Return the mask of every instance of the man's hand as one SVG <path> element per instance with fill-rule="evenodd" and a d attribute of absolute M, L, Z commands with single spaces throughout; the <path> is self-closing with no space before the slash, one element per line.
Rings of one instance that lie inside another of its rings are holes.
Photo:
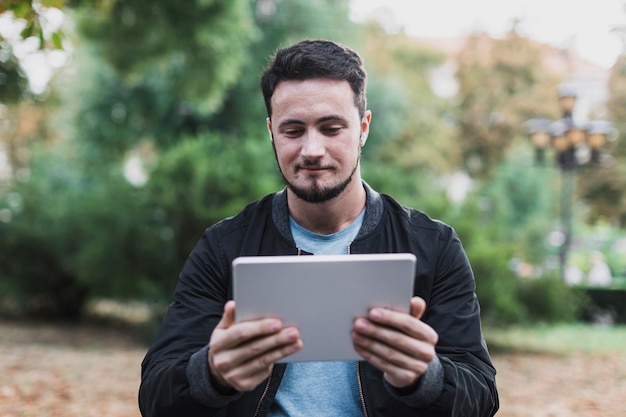
<path fill-rule="evenodd" d="M 367 318 L 357 318 L 354 323 L 352 338 L 356 352 L 368 362 L 383 372 L 386 380 L 393 386 L 397 388 L 405 388 L 413 386 L 426 371 L 429 364 L 435 356 L 435 346 L 438 340 L 438 334 L 428 325 L 420 320 L 426 307 L 425 301 L 419 297 L 412 297 L 409 314 L 382 308 L 374 308 L 369 311 Z"/>
<path fill-rule="evenodd" d="M 284 327 L 279 319 L 271 318 L 235 323 L 235 301 L 228 301 L 224 308 L 224 315 L 211 335 L 208 357 L 209 369 L 219 390 L 224 391 L 232 390 L 243 391 L 252 390 L 270 375 L 273 365 L 277 361 L 298 351 L 302 348 L 302 342 L 298 329 L 293 327 Z"/>

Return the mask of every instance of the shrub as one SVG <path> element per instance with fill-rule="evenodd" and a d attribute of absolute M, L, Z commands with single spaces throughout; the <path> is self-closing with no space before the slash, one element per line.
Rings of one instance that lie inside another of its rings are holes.
<path fill-rule="evenodd" d="M 4 237 L 0 241 L 0 281 L 4 283 L 0 289 L 0 298 L 3 305 L 4 313 L 51 318 L 72 319 L 79 315 L 87 297 L 87 288 L 78 281 L 76 275 L 61 264 L 52 243 L 37 236 L 30 236 L 26 233 L 13 233 L 5 224 L 0 229 L 0 234 Z"/>
<path fill-rule="evenodd" d="M 503 323 L 519 322 L 525 319 L 525 308 L 518 296 L 519 280 L 508 267 L 508 261 L 512 255 L 505 245 L 485 244 L 472 246 L 468 250 L 468 255 L 475 275 L 477 288 L 477 295 L 481 304 L 483 318 L 488 322 Z"/>
<path fill-rule="evenodd" d="M 234 214 L 247 203 L 281 186 L 270 146 L 256 138 L 243 139 L 241 143 L 227 142 L 219 135 L 208 134 L 195 138 L 190 138 L 159 154 L 158 165 L 145 187 L 135 188 L 125 180 L 121 164 L 108 163 L 84 167 L 73 151 L 60 146 L 53 151 L 38 151 L 32 160 L 30 177 L 0 196 L 0 210 L 11 212 L 8 222 L 0 223 L 0 278 L 0 298 L 14 313 L 49 318 L 53 317 L 78 318 L 87 300 L 96 297 L 158 301 L 168 299 L 183 263 L 205 228 L 224 217 Z"/>
<path fill-rule="evenodd" d="M 572 322 L 577 318 L 584 304 L 584 298 L 570 287 L 558 276 L 548 277 L 534 279 L 529 279 L 521 281 L 519 296 L 520 302 L 524 305 L 527 319 L 533 322 L 543 321 L 548 322 Z"/>

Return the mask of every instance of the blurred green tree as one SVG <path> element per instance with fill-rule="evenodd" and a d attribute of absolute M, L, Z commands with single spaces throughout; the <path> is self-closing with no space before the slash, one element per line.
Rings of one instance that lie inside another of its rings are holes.
<path fill-rule="evenodd" d="M 100 2 L 83 2 L 75 15 L 89 38 L 77 33 L 77 64 L 62 81 L 51 86 L 58 100 L 49 102 L 49 106 L 60 105 L 54 116 L 57 139 L 51 143 L 31 144 L 31 154 L 20 175 L 17 164 L 11 163 L 14 173 L 2 186 L 0 194 L 1 225 L 4 237 L 0 265 L 6 284 L 0 287 L 2 299 L 13 298 L 20 312 L 46 316 L 77 317 L 88 297 L 99 296 L 134 297 L 163 297 L 171 288 L 175 273 L 171 273 L 173 263 L 178 269 L 182 261 L 176 256 L 180 243 L 188 251 L 191 244 L 174 240 L 180 235 L 159 226 L 167 207 L 153 206 L 157 202 L 177 205 L 176 201 L 160 200 L 148 192 L 163 190 L 133 185 L 124 175 L 129 159 L 140 159 L 146 175 L 149 161 L 161 162 L 159 151 L 175 146 L 182 137 L 196 132 L 194 106 L 208 111 L 220 101 L 227 86 L 233 83 L 243 62 L 245 46 L 255 32 L 249 20 L 248 1 L 223 1 L 193 3 L 110 2 L 102 9 Z M 118 31 L 117 21 L 123 15 L 136 17 L 135 23 L 125 20 L 125 27 Z M 195 240 L 206 224 L 197 224 Z M 29 267 L 38 261 L 32 257 L 41 259 L 41 268 Z M 78 80 L 71 74 L 72 70 L 81 72 Z M 214 176 L 209 180 L 219 184 L 220 178 Z M 240 178 L 237 182 L 254 184 L 246 179 Z M 187 20 L 192 27 L 179 24 Z M 204 164 L 197 160 L 198 170 Z M 22 199 L 19 205 L 10 203 Z M 153 24 L 159 22 L 159 31 Z"/>
<path fill-rule="evenodd" d="M 0 28 L 0 103 L 14 103 L 27 96 L 40 93 L 31 91 L 26 69 L 23 61 L 25 57 L 23 52 L 19 57 L 15 53 L 16 48 L 28 42 L 35 44 L 35 48 L 40 52 L 50 52 L 56 50 L 62 50 L 68 46 L 65 42 L 66 34 L 64 28 L 53 22 L 59 19 L 51 19 L 51 14 L 61 15 L 61 10 L 70 5 L 76 5 L 82 3 L 98 4 L 102 6 L 103 0 L 4 0 L 0 4 L 0 20 L 3 24 Z"/>
<path fill-rule="evenodd" d="M 59 109 L 54 118 L 58 139 L 28 159 L 28 175 L 9 180 L 0 192 L 1 227 L 11 239 L 3 240 L 5 254 L 0 261 L 6 285 L 1 288 L 3 298 L 16 293 L 20 310 L 27 313 L 69 317 L 78 313 L 87 297 L 101 296 L 130 297 L 164 297 L 170 292 L 182 263 L 205 227 L 230 214 L 248 202 L 280 187 L 270 144 L 265 140 L 263 117 L 258 120 L 253 134 L 228 135 L 205 123 L 210 115 L 219 108 L 228 87 L 243 79 L 239 74 L 249 60 L 247 43 L 260 33 L 251 18 L 250 1 L 224 1 L 186 3 L 134 1 L 130 2 L 110 2 L 102 9 L 97 2 L 84 2 L 70 15 L 79 22 L 74 67 L 50 87 L 58 96 Z M 343 14 L 328 14 L 304 1 L 281 6 L 280 28 L 272 37 L 295 36 L 300 27 L 288 27 L 295 21 L 306 22 L 311 31 L 326 18 L 347 21 L 347 1 Z M 37 254 L 33 248 L 42 248 L 41 258 L 49 259 L 44 269 L 26 268 Z M 130 161 L 139 166 L 139 180 L 126 177 Z M 67 288 L 72 298 L 55 297 L 59 285 Z M 257 87 L 259 71 L 255 71 L 254 95 L 262 103 Z M 24 200 L 22 205 L 11 206 L 17 195 Z M 56 227 L 43 227 L 52 222 Z M 32 245 L 33 251 L 22 250 Z"/>
<path fill-rule="evenodd" d="M 260 75 L 267 63 L 267 57 L 271 55 L 280 47 L 307 38 L 326 38 L 352 45 L 359 40 L 359 27 L 348 19 L 349 0 L 321 0 L 313 2 L 305 0 L 282 1 L 278 0 L 256 0 L 251 2 L 253 18 L 258 33 L 245 49 L 246 63 L 240 71 L 237 82 L 229 88 L 219 109 L 211 115 L 206 124 L 208 128 L 229 134 L 235 137 L 253 132 L 262 133 L 265 125 L 266 112 L 262 95 L 260 91 Z"/>
<path fill-rule="evenodd" d="M 363 173 L 366 180 L 376 188 L 395 197 L 407 205 L 419 208 L 433 216 L 438 216 L 449 203 L 445 195 L 445 185 L 440 177 L 457 169 L 459 159 L 454 144 L 453 128 L 449 120 L 451 109 L 450 103 L 434 94 L 430 82 L 430 73 L 443 63 L 443 54 L 424 46 L 404 33 L 388 34 L 376 22 L 369 22 L 364 26 L 361 40 L 362 51 L 368 70 L 368 106 L 372 111 L 372 121 L 368 141 L 363 151 Z"/>
<path fill-rule="evenodd" d="M 494 169 L 491 181 L 477 182 L 475 189 L 464 203 L 457 208 L 452 207 L 445 215 L 446 220 L 454 225 L 465 247 L 476 277 L 477 293 L 481 303 L 483 317 L 489 322 L 500 323 L 504 322 L 563 321 L 573 321 L 581 311 L 582 306 L 580 297 L 568 287 L 561 277 L 555 260 L 550 261 L 555 255 L 555 248 L 550 247 L 548 238 L 551 231 L 558 229 L 558 213 L 559 197 L 558 193 L 559 173 L 556 167 L 533 167 L 533 156 L 530 148 L 518 143 Z"/>
<path fill-rule="evenodd" d="M 556 118 L 558 114 L 556 95 L 558 78 L 546 70 L 542 64 L 540 46 L 527 38 L 521 37 L 513 28 L 503 39 L 495 39 L 483 34 L 477 34 L 470 36 L 465 47 L 458 56 L 458 69 L 457 76 L 459 81 L 458 144 L 461 150 L 463 164 L 471 176 L 478 178 L 489 178 L 497 164 L 503 159 L 516 137 L 520 136 L 523 122 L 539 114 Z"/>
<path fill-rule="evenodd" d="M 206 133 L 191 137 L 184 137 L 173 147 L 158 154 L 159 161 L 143 191 L 146 195 L 145 204 L 153 210 L 168 247 L 164 252 L 148 254 L 155 257 L 168 253 L 169 265 L 166 273 L 161 273 L 156 281 L 167 284 L 166 289 L 171 290 L 174 280 L 192 248 L 200 237 L 204 229 L 224 218 L 234 215 L 253 200 L 280 188 L 281 178 L 276 167 L 271 146 L 265 141 L 259 141 L 257 135 L 241 136 L 236 139 L 217 133 Z"/>
<path fill-rule="evenodd" d="M 579 185 L 578 194 L 590 205 L 589 220 L 593 222 L 605 221 L 621 228 L 626 228 L 626 55 L 622 55 L 616 62 L 611 70 L 608 88 L 610 96 L 607 105 L 608 117 L 612 122 L 618 133 L 615 142 L 607 144 L 607 152 L 610 157 L 601 163 L 584 170 L 584 175 L 579 176 Z"/>
<path fill-rule="evenodd" d="M 370 71 L 370 107 L 373 113 L 372 139 L 365 150 L 365 155 L 374 158 L 376 163 L 398 165 L 408 171 L 418 172 L 423 171 L 442 173 L 453 171 L 458 167 L 459 159 L 454 139 L 452 125 L 448 120 L 451 113 L 450 103 L 434 94 L 430 82 L 430 73 L 444 62 L 444 55 L 440 52 L 421 45 L 415 40 L 403 33 L 395 34 L 385 34 L 380 26 L 371 22 L 365 28 L 363 43 L 363 52 Z M 420 180 L 414 176 L 415 182 Z"/>
<path fill-rule="evenodd" d="M 91 4 L 81 5 L 76 14 L 80 33 L 96 46 L 98 53 L 107 64 L 111 66 L 119 77 L 131 87 L 142 85 L 153 80 L 165 85 L 165 89 L 171 97 L 190 103 L 203 113 L 211 112 L 219 105 L 227 88 L 238 80 L 239 74 L 245 59 L 245 52 L 256 30 L 250 11 L 249 0 L 195 0 L 183 2 L 172 0 L 153 1 L 149 0 L 117 0 L 108 2 L 107 7 L 95 7 Z"/>
<path fill-rule="evenodd" d="M 386 34 L 377 24 L 356 25 L 348 20 L 348 1 L 227 0 L 176 2 L 70 0 L 60 5 L 77 25 L 77 33 L 65 33 L 75 44 L 74 62 L 63 78 L 54 83 L 42 117 L 51 131 L 25 130 L 23 145 L 16 146 L 14 171 L 8 181 L 0 183 L 0 234 L 7 239 L 0 239 L 0 300 L 12 296 L 22 312 L 51 316 L 76 317 L 88 297 L 167 299 L 183 262 L 205 227 L 238 211 L 244 204 L 280 187 L 273 154 L 265 133 L 265 110 L 258 83 L 265 60 L 277 47 L 307 37 L 323 37 L 341 41 L 363 52 L 370 76 L 369 102 L 375 118 L 364 155 L 364 176 L 373 186 L 458 228 L 476 271 L 479 293 L 490 316 L 511 321 L 529 316 L 519 296 L 520 284 L 508 261 L 514 256 L 540 257 L 539 235 L 544 225 L 534 215 L 544 209 L 544 197 L 532 195 L 538 177 L 524 178 L 524 167 L 496 163 L 502 159 L 489 159 L 497 184 L 483 188 L 463 206 L 449 204 L 440 176 L 467 162 L 467 148 L 456 143 L 454 117 L 449 102 L 434 95 L 429 84 L 430 71 L 442 62 L 442 54 L 423 48 L 403 34 Z M 30 107 L 9 107 L 14 122 L 36 119 Z M 516 81 L 517 74 L 491 86 L 495 110 L 504 101 L 495 90 Z M 481 86 L 468 78 L 464 95 Z M 477 60 L 471 70 L 488 79 Z M 521 241 L 536 250 L 521 253 Z M 483 205 L 491 199 L 499 201 L 496 208 Z M 516 73 L 522 64 L 509 71 L 500 68 L 503 74 Z M 470 109 L 480 105 L 481 99 L 474 97 Z M 514 196 L 507 192 L 511 187 L 520 191 Z M 523 101 L 516 86 L 513 96 Z"/>

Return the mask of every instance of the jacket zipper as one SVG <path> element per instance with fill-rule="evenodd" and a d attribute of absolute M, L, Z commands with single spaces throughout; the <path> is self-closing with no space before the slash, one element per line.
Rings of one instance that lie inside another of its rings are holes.
<path fill-rule="evenodd" d="M 259 410 L 260 412 L 261 405 L 265 399 L 269 390 L 271 381 L 272 379 L 273 369 L 272 372 L 268 378 L 265 388 L 261 396 L 257 405 L 257 407 L 254 414 L 254 417 L 257 417 L 259 414 Z"/>
<path fill-rule="evenodd" d="M 360 364 L 357 360 L 356 365 L 357 382 L 360 400 L 362 409 L 363 409 L 364 417 L 368 417 L 363 390 L 362 388 L 361 375 L 360 368 Z"/>
<path fill-rule="evenodd" d="M 364 417 L 368 417 L 364 395 L 363 390 L 361 378 L 360 365 L 359 361 L 356 361 L 356 374 L 359 394 L 361 405 L 363 411 Z M 351 254 L 351 246 L 353 242 L 349 242 L 347 250 L 348 250 L 348 254 Z"/>

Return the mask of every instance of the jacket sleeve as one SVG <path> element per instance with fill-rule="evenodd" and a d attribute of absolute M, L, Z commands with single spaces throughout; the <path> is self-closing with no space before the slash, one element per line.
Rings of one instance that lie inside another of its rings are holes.
<path fill-rule="evenodd" d="M 440 395 L 428 408 L 433 412 L 427 415 L 446 416 L 490 417 L 498 411 L 499 403 L 495 380 L 495 371 L 482 334 L 480 318 L 480 308 L 475 292 L 476 287 L 473 273 L 461 243 L 454 230 L 442 223 L 437 244 L 439 256 L 434 270 L 434 279 L 427 310 L 424 319 L 439 335 L 439 340 L 436 350 L 443 369 L 443 387 Z"/>
<path fill-rule="evenodd" d="M 175 290 L 173 302 L 170 307 L 159 332 L 147 353 L 142 363 L 141 383 L 139 393 L 139 405 L 143 417 L 178 416 L 210 416 L 215 414 L 219 408 L 238 396 L 224 396 L 215 391 L 210 381 L 207 358 L 210 335 L 223 314 L 223 308 L 228 296 L 228 270 L 221 265 L 216 242 L 210 242 L 210 234 L 206 231 L 185 263 Z"/>

